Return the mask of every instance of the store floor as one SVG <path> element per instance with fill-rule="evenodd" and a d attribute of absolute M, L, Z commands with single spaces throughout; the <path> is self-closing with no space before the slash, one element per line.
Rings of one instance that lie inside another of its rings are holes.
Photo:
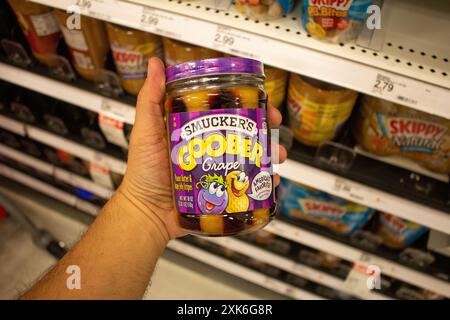
<path fill-rule="evenodd" d="M 151 283 L 143 299 L 268 299 L 282 299 L 283 297 L 260 287 L 174 252 L 167 250 L 159 261 Z M 15 299 L 38 279 L 44 273 L 52 267 L 56 261 L 51 255 L 35 246 L 31 239 L 31 235 L 10 218 L 0 221 L 0 299 Z M 84 232 L 86 225 L 81 221 L 78 213 L 71 208 L 60 203 L 41 196 L 37 193 L 29 189 L 1 179 L 0 184 L 0 191 L 14 200 L 23 211 L 32 219 L 35 224 L 48 230 L 57 238 L 70 245 L 74 244 Z"/>

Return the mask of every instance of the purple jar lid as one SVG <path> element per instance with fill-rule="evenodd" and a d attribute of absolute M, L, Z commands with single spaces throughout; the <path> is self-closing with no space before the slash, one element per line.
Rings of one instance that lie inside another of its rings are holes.
<path fill-rule="evenodd" d="M 264 77 L 263 66 L 262 62 L 253 59 L 233 57 L 228 57 L 226 58 L 218 58 L 198 60 L 182 63 L 172 66 L 166 68 L 166 81 L 167 83 L 187 78 L 206 75 L 227 74 L 235 74 L 233 73 L 242 74 L 253 74 L 257 76 Z"/>

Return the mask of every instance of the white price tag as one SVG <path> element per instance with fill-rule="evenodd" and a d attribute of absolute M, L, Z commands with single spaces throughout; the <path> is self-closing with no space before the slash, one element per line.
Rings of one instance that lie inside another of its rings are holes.
<path fill-rule="evenodd" d="M 83 10 L 87 10 L 91 9 L 92 5 L 92 1 L 90 0 L 76 0 L 75 5 L 79 7 L 79 8 Z"/>
<path fill-rule="evenodd" d="M 113 182 L 109 173 L 109 169 L 97 163 L 91 162 L 90 165 L 90 175 L 93 181 L 98 184 L 110 189 L 114 188 Z"/>
<path fill-rule="evenodd" d="M 128 148 L 128 143 L 124 131 L 124 125 L 123 121 L 112 118 L 107 115 L 103 114 L 99 114 L 98 120 L 100 128 L 105 136 L 108 142 L 120 146 L 124 148 Z"/>
<path fill-rule="evenodd" d="M 174 38 L 181 38 L 181 35 L 177 29 L 184 27 L 185 18 L 179 15 L 146 7 L 143 7 L 139 19 L 139 26 L 145 30 L 149 32 L 158 34 Z"/>
<path fill-rule="evenodd" d="M 81 14 L 87 15 L 95 18 L 108 21 L 112 21 L 111 9 L 116 5 L 114 0 L 112 4 L 111 1 L 99 0 L 75 0 L 74 6 L 78 7 Z"/>
<path fill-rule="evenodd" d="M 337 192 L 340 195 L 345 198 L 350 198 L 356 202 L 360 203 L 365 201 L 366 197 L 362 189 L 356 185 L 355 185 L 347 180 L 342 179 L 340 178 L 336 178 L 335 183 L 333 187 L 333 190 Z"/>
<path fill-rule="evenodd" d="M 117 105 L 113 103 L 112 103 L 106 99 L 102 99 L 99 113 L 104 114 L 117 119 L 123 121 L 126 116 L 126 112 L 125 108 L 121 105 Z"/>
<path fill-rule="evenodd" d="M 224 51 L 235 55 L 242 56 L 254 59 L 261 60 L 260 56 L 255 52 L 255 48 L 264 48 L 267 44 L 267 40 L 259 36 L 238 30 L 222 26 L 217 26 L 217 28 L 213 35 L 212 43 L 212 47 L 220 51 Z"/>
<path fill-rule="evenodd" d="M 379 94 L 377 95 L 382 95 L 390 93 L 394 90 L 395 86 L 394 83 L 390 77 L 381 74 L 377 74 L 377 76 L 374 84 L 372 90 L 372 92 Z"/>
<path fill-rule="evenodd" d="M 148 8 L 144 8 L 140 18 L 140 23 L 142 27 L 147 28 L 155 28 L 157 27 L 159 22 L 159 18 L 157 14 L 156 15 L 154 10 L 149 10 Z"/>
<path fill-rule="evenodd" d="M 377 96 L 414 108 L 418 108 L 427 112 L 427 109 L 439 108 L 437 102 L 441 101 L 444 97 L 440 95 L 439 90 L 435 89 L 431 86 L 422 83 L 416 80 L 396 76 L 392 74 L 382 73 L 377 73 L 376 77 L 374 80 L 371 91 Z"/>
<path fill-rule="evenodd" d="M 366 297 L 370 291 L 368 284 L 369 275 L 367 272 L 367 265 L 355 263 L 352 269 L 347 276 L 343 286 L 348 290 L 348 292 L 352 293 L 356 296 L 361 297 Z"/>
<path fill-rule="evenodd" d="M 371 255 L 367 253 L 362 253 L 360 259 L 359 259 L 360 261 L 365 263 L 366 264 L 370 264 L 374 263 L 371 261 L 373 260 L 372 255 Z"/>

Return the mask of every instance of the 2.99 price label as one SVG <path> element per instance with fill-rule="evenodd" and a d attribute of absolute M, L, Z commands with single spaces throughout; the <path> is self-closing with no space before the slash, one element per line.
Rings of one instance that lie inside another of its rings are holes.
<path fill-rule="evenodd" d="M 75 4 L 77 6 L 81 8 L 82 9 L 86 9 L 86 10 L 91 8 L 92 6 L 92 1 L 90 0 L 77 0 Z"/>
<path fill-rule="evenodd" d="M 140 23 L 143 27 L 147 26 L 148 27 L 154 27 L 158 26 L 159 20 L 159 18 L 152 12 L 148 12 L 145 10 L 144 10 L 140 18 Z"/>
<path fill-rule="evenodd" d="M 249 58 L 256 59 L 260 60 L 260 56 L 256 50 L 257 49 L 265 46 L 264 40 L 261 40 L 258 36 L 254 35 L 234 29 L 222 26 L 217 26 L 217 28 L 213 34 L 212 44 L 213 48 L 218 50 L 223 51 L 239 56 L 243 56 Z"/>
<path fill-rule="evenodd" d="M 218 32 L 215 35 L 214 39 L 214 43 L 217 45 L 224 45 L 232 47 L 235 41 L 234 37 Z"/>

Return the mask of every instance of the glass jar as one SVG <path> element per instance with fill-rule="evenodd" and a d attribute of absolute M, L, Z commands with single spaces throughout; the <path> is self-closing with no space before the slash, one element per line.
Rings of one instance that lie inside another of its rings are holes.
<path fill-rule="evenodd" d="M 116 68 L 120 76 L 123 88 L 129 93 L 136 96 L 139 92 L 145 80 L 147 73 L 147 64 L 150 57 L 154 56 L 162 58 L 162 43 L 160 37 L 146 32 L 112 24 L 107 22 L 107 31 Z"/>
<path fill-rule="evenodd" d="M 58 23 L 53 15 L 53 9 L 49 7 L 24 0 L 8 0 L 8 1 L 16 16 L 22 30 L 28 42 L 32 52 L 36 59 L 43 64 L 52 67 L 56 66 L 57 62 L 55 57 L 61 34 Z"/>
<path fill-rule="evenodd" d="M 180 226 L 188 232 L 208 236 L 223 236 L 232 235 L 262 228 L 271 220 L 275 212 L 272 169 L 270 155 L 270 132 L 267 120 L 263 67 L 262 63 L 254 60 L 241 58 L 218 58 L 187 62 L 167 68 L 167 94 L 165 106 L 171 153 L 174 205 L 178 213 Z"/>
<path fill-rule="evenodd" d="M 289 125 L 296 139 L 301 143 L 312 146 L 318 146 L 323 142 L 333 139 L 339 132 L 343 125 L 350 116 L 358 95 L 357 92 L 324 82 L 295 74 L 291 74 L 288 92 L 288 101 L 287 105 L 289 114 Z"/>
<path fill-rule="evenodd" d="M 67 29 L 67 23 L 72 15 L 60 10 L 55 10 L 55 15 L 59 23 L 66 43 L 69 49 L 72 62 L 77 72 L 84 78 L 90 81 L 102 81 L 103 73 L 109 50 L 109 44 L 105 28 L 104 22 L 96 19 L 85 16 L 80 16 L 80 29 Z"/>

